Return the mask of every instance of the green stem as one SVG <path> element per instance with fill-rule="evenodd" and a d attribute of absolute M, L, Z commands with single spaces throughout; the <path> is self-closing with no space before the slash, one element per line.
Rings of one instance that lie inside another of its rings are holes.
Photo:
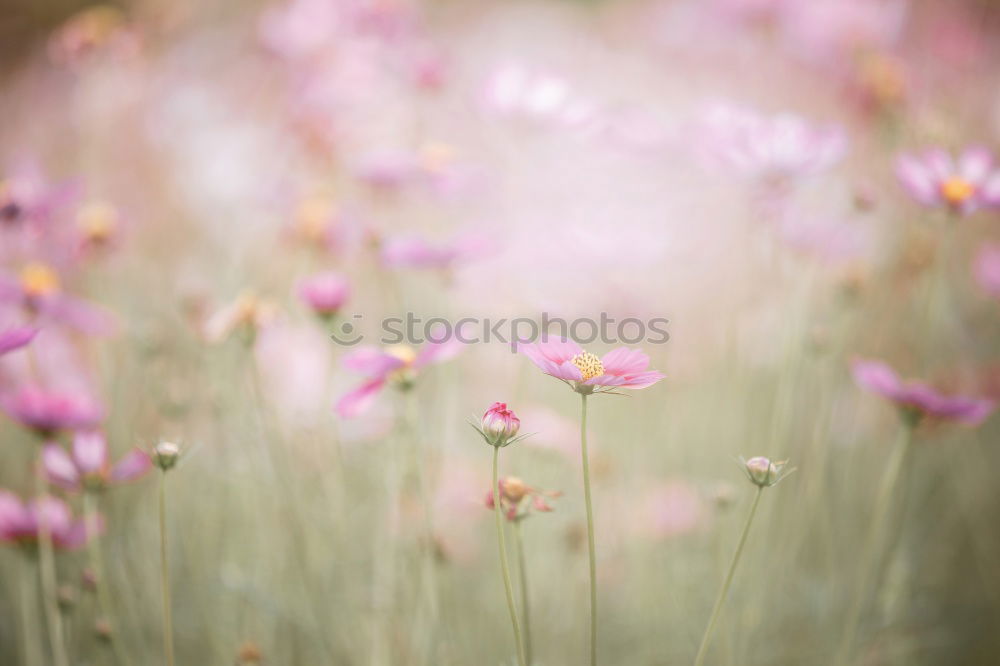
<path fill-rule="evenodd" d="M 38 511 L 38 537 L 40 564 L 39 570 L 47 622 L 54 666 L 68 666 L 68 659 L 65 649 L 65 638 L 61 615 L 58 608 L 57 589 L 57 582 L 52 535 L 49 526 L 47 516 L 44 511 Z M 43 501 L 47 494 L 47 483 L 43 469 L 40 465 L 37 477 L 37 502 Z"/>
<path fill-rule="evenodd" d="M 39 653 L 39 637 L 37 633 L 37 606 L 35 600 L 35 591 L 32 584 L 35 576 L 22 574 L 19 578 L 22 640 L 22 654 L 25 666 L 37 666 L 41 661 Z M 35 561 L 26 556 L 25 561 L 31 564 Z"/>
<path fill-rule="evenodd" d="M 528 666 L 533 663 L 533 654 L 531 634 L 530 611 L 527 571 L 521 529 L 521 521 L 517 519 L 514 523 L 513 533 L 518 561 L 519 584 L 521 595 L 521 599 L 523 623 L 523 630 L 525 655 Z"/>
<path fill-rule="evenodd" d="M 587 525 L 589 568 L 590 598 L 590 666 L 597 666 L 597 632 L 598 628 L 597 617 L 596 557 L 593 514 L 588 450 L 587 445 L 587 394 L 581 394 L 582 401 L 581 416 L 581 450 Z"/>
<path fill-rule="evenodd" d="M 104 620 L 109 623 L 113 631 L 109 637 L 115 661 L 121 664 L 129 663 L 123 653 L 115 627 L 102 550 L 101 539 L 99 532 L 99 516 L 98 499 L 92 491 L 85 491 L 83 497 L 84 522 L 91 566 L 95 574 L 96 580 L 95 584 L 100 610 Z"/>
<path fill-rule="evenodd" d="M 494 446 L 492 473 L 493 484 L 492 488 L 495 518 L 500 560 L 507 602 L 513 628 L 519 666 L 527 666 L 513 593 L 504 538 L 502 513 L 499 489 L 498 464 L 499 446 Z"/>
<path fill-rule="evenodd" d="M 856 635 L 865 598 L 871 590 L 873 574 L 878 570 L 879 548 L 889 515 L 889 510 L 910 451 L 914 425 L 904 424 L 881 481 L 872 515 L 872 520 L 869 530 L 862 559 L 862 574 L 858 580 L 847 616 L 835 664 L 844 664 L 849 660 Z"/>
<path fill-rule="evenodd" d="M 167 550 L 166 515 L 166 470 L 162 470 L 161 475 L 159 493 L 159 519 L 161 574 L 161 589 L 163 612 L 163 642 L 164 663 L 168 666 L 175 666 L 174 655 L 172 617 Z"/>
<path fill-rule="evenodd" d="M 704 662 L 710 639 L 726 598 L 739 562 L 764 489 L 763 485 L 758 487 L 750 511 L 748 515 L 727 573 L 714 606 L 703 636 L 695 661 L 695 666 L 701 666 Z"/>

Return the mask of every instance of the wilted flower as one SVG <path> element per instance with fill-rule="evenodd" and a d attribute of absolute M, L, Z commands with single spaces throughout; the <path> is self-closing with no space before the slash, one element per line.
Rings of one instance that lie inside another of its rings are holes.
<path fill-rule="evenodd" d="M 101 491 L 112 485 L 133 480 L 146 473 L 152 466 L 149 455 L 140 449 L 133 449 L 112 466 L 110 463 L 106 438 L 101 432 L 81 432 L 74 433 L 71 455 L 60 444 L 52 443 L 45 445 L 42 454 L 42 464 L 50 482 L 67 490 L 76 491 L 84 489 Z"/>
<path fill-rule="evenodd" d="M 419 371 L 429 364 L 452 359 L 460 349 L 460 343 L 454 338 L 440 343 L 428 342 L 418 350 L 405 344 L 393 345 L 383 349 L 368 346 L 360 348 L 345 355 L 341 361 L 345 368 L 364 374 L 369 378 L 362 384 L 339 399 L 335 408 L 338 414 L 345 418 L 353 418 L 368 409 L 374 399 L 387 383 L 391 383 L 403 390 L 409 389 L 413 384 Z"/>
<path fill-rule="evenodd" d="M 25 503 L 18 497 L 9 491 L 0 491 L 0 541 L 25 546 L 34 546 L 38 541 L 44 527 L 51 537 L 53 545 L 58 548 L 73 549 L 83 545 L 87 538 L 87 531 L 83 521 L 74 521 L 69 506 L 64 502 L 52 496 L 44 496 Z"/>
<path fill-rule="evenodd" d="M 769 487 L 776 484 L 790 472 L 782 472 L 787 461 L 772 461 L 765 457 L 758 456 L 745 461 L 744 466 L 747 476 L 751 482 L 760 487 Z"/>
<path fill-rule="evenodd" d="M 924 382 L 903 382 L 891 367 L 880 361 L 857 359 L 852 364 L 852 370 L 855 380 L 859 386 L 878 394 L 893 402 L 907 421 L 915 423 L 925 416 L 935 419 L 953 421 L 971 425 L 978 425 L 990 415 L 996 406 L 994 402 L 988 399 L 960 396 L 948 396 L 942 394 Z"/>
<path fill-rule="evenodd" d="M 615 349 L 600 358 L 593 354 L 585 351 L 575 341 L 560 338 L 549 341 L 544 340 L 536 343 L 518 345 L 518 351 L 525 354 L 537 366 L 547 374 L 563 381 L 577 392 L 583 394 L 610 392 L 620 388 L 642 389 L 651 386 L 666 376 L 656 371 L 648 370 L 649 358 L 643 351 L 623 347 Z"/>
<path fill-rule="evenodd" d="M 178 460 L 181 452 L 181 448 L 178 444 L 166 441 L 160 441 L 154 446 L 150 457 L 154 465 L 161 469 L 164 472 L 174 467 Z"/>
<path fill-rule="evenodd" d="M 498 482 L 498 487 L 502 513 L 511 521 L 522 520 L 535 512 L 550 512 L 554 510 L 547 500 L 559 497 L 563 494 L 559 491 L 536 489 L 526 485 L 522 480 L 516 477 L 509 476 L 500 478 Z M 486 497 L 485 506 L 491 511 L 495 509 L 495 493 L 489 492 Z"/>
<path fill-rule="evenodd" d="M 993 156 L 987 149 L 980 147 L 971 147 L 964 150 L 956 161 L 947 151 L 939 148 L 930 149 L 919 155 L 904 154 L 898 159 L 896 171 L 901 184 L 916 201 L 928 207 L 945 207 L 949 210 L 965 215 L 983 207 L 1000 205 L 1000 170 L 994 170 Z"/>
<path fill-rule="evenodd" d="M 337 272 L 324 272 L 306 278 L 299 282 L 297 289 L 298 296 L 302 302 L 312 309 L 314 313 L 323 318 L 330 318 L 338 312 L 348 299 L 350 292 L 349 282 Z"/>
<path fill-rule="evenodd" d="M 0 331 L 0 355 L 19 349 L 29 344 L 37 334 L 39 329 L 29 326 L 19 326 Z"/>
<path fill-rule="evenodd" d="M 974 274 L 980 286 L 993 297 L 1000 298 L 1000 244 L 988 244 L 981 248 L 975 259 Z"/>
<path fill-rule="evenodd" d="M 9 393 L 0 395 L 0 407 L 14 420 L 46 437 L 63 429 L 69 430 L 88 429 L 96 427 L 104 417 L 104 410 L 101 404 L 90 396 L 79 392 L 67 392 L 47 389 L 36 385 L 24 385 Z"/>

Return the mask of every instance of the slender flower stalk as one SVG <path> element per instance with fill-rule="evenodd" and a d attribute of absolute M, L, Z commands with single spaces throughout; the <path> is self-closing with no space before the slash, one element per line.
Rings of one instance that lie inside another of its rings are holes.
<path fill-rule="evenodd" d="M 25 575 L 19 576 L 22 648 L 21 652 L 25 666 L 38 666 L 41 662 L 39 651 L 39 641 L 38 630 L 36 596 L 32 582 L 36 578 L 30 570 L 35 562 L 34 558 L 27 556 L 25 560 L 29 566 L 29 570 Z"/>
<path fill-rule="evenodd" d="M 877 592 L 879 582 L 872 580 L 879 568 L 882 536 L 886 528 L 893 499 L 896 495 L 902 474 L 909 456 L 916 422 L 903 420 L 900 435 L 892 452 L 880 485 L 873 510 L 872 519 L 861 560 L 863 568 L 853 593 L 852 601 L 847 614 L 835 664 L 844 664 L 849 662 L 865 600 L 870 592 Z"/>
<path fill-rule="evenodd" d="M 37 512 L 38 527 L 39 569 L 42 592 L 44 599 L 43 603 L 48 627 L 53 662 L 53 666 L 68 666 L 69 662 L 65 648 L 65 638 L 61 615 L 58 609 L 58 598 L 53 539 L 48 511 L 41 510 Z M 39 468 L 36 480 L 38 501 L 47 496 L 47 483 L 43 472 Z"/>
<path fill-rule="evenodd" d="M 152 457 L 153 462 L 161 470 L 159 490 L 159 516 L 161 583 L 163 642 L 164 666 L 175 666 L 173 637 L 172 611 L 169 576 L 166 521 L 167 504 L 166 484 L 167 472 L 175 466 L 180 453 L 179 446 L 170 442 L 161 442 L 154 447 Z"/>
<path fill-rule="evenodd" d="M 97 494 L 87 490 L 83 496 L 84 525 L 91 563 L 96 579 L 95 585 L 101 613 L 110 628 L 114 629 L 113 615 L 104 563 L 100 533 L 100 519 Z M 125 664 L 129 663 L 122 651 L 120 642 L 115 634 L 111 633 L 109 637 L 115 661 L 120 664 Z"/>
<path fill-rule="evenodd" d="M 529 588 L 520 519 L 515 521 L 513 523 L 513 531 L 518 563 L 518 574 L 521 599 L 523 634 L 523 639 L 525 656 L 528 666 L 533 665 L 533 650 L 531 632 Z"/>
<path fill-rule="evenodd" d="M 597 638 L 598 630 L 597 607 L 596 568 L 596 554 L 592 500 L 587 439 L 587 394 L 581 393 L 581 448 L 587 527 L 589 566 L 590 604 L 590 660 L 591 666 L 597 666 Z"/>
<path fill-rule="evenodd" d="M 501 567 L 507 602 L 512 624 L 516 646 L 519 666 L 527 666 L 526 658 L 523 645 L 517 610 L 515 605 L 511 580 L 505 544 L 500 501 L 494 501 L 494 511 Z M 498 461 L 500 446 L 494 446 L 492 472 L 493 490 L 499 495 Z"/>
<path fill-rule="evenodd" d="M 775 462 L 763 457 L 754 457 L 744 463 L 746 475 L 751 482 L 757 486 L 755 496 L 740 536 L 722 586 L 717 597 L 694 662 L 695 666 L 703 666 L 711 637 L 728 594 L 735 572 L 740 560 L 762 495 L 765 488 L 775 485 L 794 470 L 784 471 L 784 462 Z"/>

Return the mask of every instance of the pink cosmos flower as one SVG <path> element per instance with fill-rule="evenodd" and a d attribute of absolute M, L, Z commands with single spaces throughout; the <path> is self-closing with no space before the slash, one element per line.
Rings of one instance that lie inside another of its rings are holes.
<path fill-rule="evenodd" d="M 522 480 L 516 477 L 508 476 L 497 480 L 502 512 L 509 521 L 517 521 L 525 519 L 534 512 L 550 512 L 554 510 L 546 500 L 559 497 L 563 494 L 559 491 L 536 489 L 526 485 Z M 495 501 L 496 493 L 487 492 L 485 502 L 485 506 L 491 511 L 495 509 Z"/>
<path fill-rule="evenodd" d="M 404 390 L 409 389 L 413 384 L 419 371 L 430 364 L 452 359 L 460 350 L 461 344 L 456 338 L 450 338 L 440 343 L 428 342 L 418 350 L 405 344 L 393 345 L 383 349 L 371 346 L 362 347 L 344 356 L 342 362 L 345 368 L 364 374 L 367 378 L 361 385 L 341 397 L 334 408 L 342 418 L 354 418 L 368 409 L 387 383 L 391 383 Z"/>
<path fill-rule="evenodd" d="M 943 395 L 925 382 L 903 382 L 891 367 L 880 361 L 857 359 L 852 364 L 852 372 L 858 385 L 887 399 L 897 405 L 906 418 L 915 421 L 925 416 L 941 420 L 953 421 L 969 425 L 977 425 L 985 420 L 992 412 L 996 406 L 993 401 L 981 398 Z"/>
<path fill-rule="evenodd" d="M 496 402 L 483 414 L 481 425 L 482 430 L 492 441 L 505 441 L 516 436 L 520 427 L 520 420 L 512 410 L 508 408 L 506 403 Z"/>
<path fill-rule="evenodd" d="M 43 322 L 53 322 L 89 335 L 109 335 L 114 333 L 117 327 L 113 315 L 100 307 L 70 295 L 62 290 L 61 280 L 57 272 L 45 263 L 27 263 L 16 276 L 0 274 L 0 303 L 19 306 L 26 314 Z"/>
<path fill-rule="evenodd" d="M 79 491 L 85 488 L 92 490 L 103 490 L 114 484 L 127 482 L 138 478 L 153 468 L 149 455 L 138 448 L 134 448 L 113 465 L 110 464 L 106 438 L 101 432 L 75 432 L 72 445 L 72 454 L 67 453 L 63 447 L 55 443 L 45 445 L 42 452 L 42 465 L 50 482 L 69 491 Z"/>
<path fill-rule="evenodd" d="M 32 341 L 39 331 L 39 329 L 29 326 L 19 326 L 0 331 L 0 356 L 28 345 Z"/>
<path fill-rule="evenodd" d="M 330 317 L 337 313 L 349 298 L 350 288 L 348 281 L 341 274 L 331 271 L 313 275 L 300 281 L 297 288 L 297 292 L 299 299 L 321 317 Z"/>
<path fill-rule="evenodd" d="M 13 391 L 0 395 L 0 407 L 9 417 L 41 434 L 46 436 L 64 429 L 69 430 L 89 429 L 97 426 L 104 416 L 104 410 L 101 404 L 85 393 L 46 389 L 36 385 L 25 384 Z"/>
<path fill-rule="evenodd" d="M 904 154 L 897 159 L 896 172 L 903 187 L 917 202 L 929 207 L 944 207 L 953 212 L 966 215 L 984 207 L 1000 205 L 1000 170 L 994 169 L 993 155 L 986 149 L 981 147 L 971 147 L 964 150 L 955 161 L 947 151 L 940 148 L 930 149 L 918 155 Z"/>
<path fill-rule="evenodd" d="M 559 338 L 530 344 L 518 344 L 518 351 L 522 352 L 545 373 L 563 381 L 579 393 L 585 394 L 611 392 L 621 388 L 642 389 L 653 385 L 666 376 L 656 371 L 648 370 L 649 357 L 640 350 L 619 347 L 599 358 L 594 354 L 584 351 L 575 341 Z"/>
<path fill-rule="evenodd" d="M 980 249 L 975 259 L 974 274 L 981 287 L 993 297 L 1000 298 L 1000 244 L 988 244 Z"/>
<path fill-rule="evenodd" d="M 384 265 L 393 268 L 435 269 L 448 270 L 460 262 L 482 254 L 485 250 L 485 241 L 480 237 L 471 235 L 458 237 L 448 242 L 438 244 L 434 244 L 422 238 L 410 235 L 384 240 L 381 251 L 381 259 Z"/>
<path fill-rule="evenodd" d="M 711 163 L 718 164 L 755 179 L 767 182 L 784 182 L 823 171 L 839 161 L 846 151 L 847 143 L 845 133 L 836 126 L 816 127 L 797 114 L 784 113 L 769 117 L 744 108 L 719 105 L 708 110 L 702 120 L 700 148 Z"/>
<path fill-rule="evenodd" d="M 24 503 L 19 497 L 8 491 L 0 491 L 0 541 L 25 546 L 33 546 L 37 542 L 44 526 L 52 538 L 53 546 L 64 549 L 74 549 L 86 544 L 87 532 L 83 521 L 74 521 L 69 506 L 64 502 L 52 496 L 46 496 Z"/>

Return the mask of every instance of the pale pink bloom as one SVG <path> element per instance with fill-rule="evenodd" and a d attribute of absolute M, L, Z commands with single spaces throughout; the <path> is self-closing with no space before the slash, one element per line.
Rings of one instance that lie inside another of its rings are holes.
<path fill-rule="evenodd" d="M 541 122 L 555 123 L 570 126 L 582 126 L 597 119 L 597 112 L 594 104 L 578 94 L 567 80 L 558 76 L 537 71 L 517 65 L 509 64 L 499 68 L 488 79 L 483 95 L 484 104 L 490 110 L 496 113 L 527 118 Z"/>
<path fill-rule="evenodd" d="M 665 483 L 649 491 L 642 502 L 642 510 L 643 523 L 637 526 L 641 531 L 656 538 L 668 538 L 691 532 L 703 524 L 706 514 L 703 497 L 689 484 L 677 481 Z"/>
<path fill-rule="evenodd" d="M 656 371 L 648 370 L 650 357 L 640 350 L 621 347 L 613 350 L 600 358 L 593 354 L 585 351 L 574 341 L 560 337 L 529 344 L 518 343 L 517 348 L 545 373 L 563 381 L 579 393 L 608 392 L 618 389 L 642 389 L 653 385 L 666 376 Z"/>
<path fill-rule="evenodd" d="M 19 349 L 29 344 L 39 332 L 38 328 L 30 326 L 19 326 L 0 331 L 0 355 Z"/>
<path fill-rule="evenodd" d="M 260 39 L 265 46 L 279 56 L 292 60 L 313 59 L 333 49 L 342 42 L 345 35 L 344 21 L 339 3 L 328 0 L 292 0 L 280 6 L 266 8 L 261 15 L 258 26 Z"/>
<path fill-rule="evenodd" d="M 80 547 L 86 543 L 87 533 L 83 520 L 74 520 L 69 507 L 66 503 L 52 496 L 46 496 L 24 503 L 19 497 L 8 491 L 0 490 L 0 541 L 25 546 L 33 546 L 38 543 L 43 527 L 51 537 L 53 545 L 61 549 L 71 549 Z M 98 528 L 102 528 L 102 520 Z"/>
<path fill-rule="evenodd" d="M 994 159 L 990 151 L 982 147 L 971 147 L 964 150 L 956 160 L 945 150 L 938 148 L 929 149 L 918 155 L 902 154 L 897 161 L 896 173 L 905 190 L 918 202 L 929 207 L 944 207 L 951 211 L 965 215 L 984 207 L 994 207 L 1000 205 L 1000 170 L 994 168 Z"/>
<path fill-rule="evenodd" d="M 58 324 L 91 335 L 110 335 L 116 332 L 117 326 L 114 315 L 101 307 L 78 298 L 63 291 L 60 277 L 54 269 L 46 264 L 36 263 L 25 264 L 17 275 L 0 274 L 0 303 L 18 306 L 29 316 L 40 323 Z"/>
<path fill-rule="evenodd" d="M 968 425 L 979 425 L 994 411 L 996 404 L 991 400 L 974 397 L 944 395 L 926 383 L 917 381 L 904 382 L 891 367 L 880 361 L 858 359 L 852 362 L 852 372 L 858 385 L 887 399 L 897 405 L 905 416 L 915 420 L 925 416 L 935 419 L 959 422 Z"/>
<path fill-rule="evenodd" d="M 420 371 L 428 365 L 452 359 L 460 350 L 462 345 L 454 336 L 448 339 L 439 343 L 427 342 L 418 350 L 404 344 L 394 345 L 384 348 L 365 346 L 346 354 L 341 361 L 345 368 L 364 374 L 368 378 L 359 386 L 341 397 L 334 408 L 342 418 L 353 418 L 366 411 L 388 382 L 405 389 L 411 387 Z"/>
<path fill-rule="evenodd" d="M 988 293 L 996 298 L 1000 298 L 1000 244 L 987 244 L 980 249 L 975 259 L 974 274 L 980 286 Z"/>
<path fill-rule="evenodd" d="M 297 294 L 300 300 L 321 317 L 329 317 L 337 313 L 346 302 L 350 294 L 350 286 L 346 278 L 335 272 L 329 271 L 310 276 L 300 281 L 297 287 Z"/>
<path fill-rule="evenodd" d="M 748 109 L 724 105 L 716 105 L 708 110 L 702 118 L 699 149 L 711 163 L 725 167 L 745 176 L 767 183 L 783 183 L 823 171 L 840 161 L 846 151 L 847 143 L 845 134 L 838 126 L 815 126 L 802 117 L 791 113 L 784 113 L 773 116 L 764 116 Z"/>
<path fill-rule="evenodd" d="M 104 408 L 97 400 L 85 393 L 46 389 L 40 386 L 27 384 L 0 395 L 0 407 L 12 419 L 42 434 L 48 435 L 63 430 L 78 430 L 95 428 L 104 417 Z"/>
<path fill-rule="evenodd" d="M 367 154 L 356 168 L 356 174 L 361 181 L 375 188 L 383 190 L 391 190 L 398 189 L 414 181 L 421 173 L 420 163 L 417 156 L 411 152 L 396 150 L 383 150 Z"/>
<path fill-rule="evenodd" d="M 95 431 L 81 431 L 74 434 L 71 455 L 58 443 L 50 443 L 44 446 L 42 453 L 42 464 L 48 478 L 51 483 L 69 491 L 92 490 L 103 490 L 112 485 L 137 479 L 153 467 L 148 454 L 139 448 L 134 448 L 113 465 L 110 462 L 106 438 L 102 433 Z"/>
<path fill-rule="evenodd" d="M 486 242 L 482 237 L 474 235 L 460 236 L 450 241 L 436 244 L 415 235 L 390 238 L 383 241 L 380 254 L 382 262 L 386 267 L 394 268 L 433 269 L 446 270 L 452 268 L 458 263 L 486 254 Z"/>

